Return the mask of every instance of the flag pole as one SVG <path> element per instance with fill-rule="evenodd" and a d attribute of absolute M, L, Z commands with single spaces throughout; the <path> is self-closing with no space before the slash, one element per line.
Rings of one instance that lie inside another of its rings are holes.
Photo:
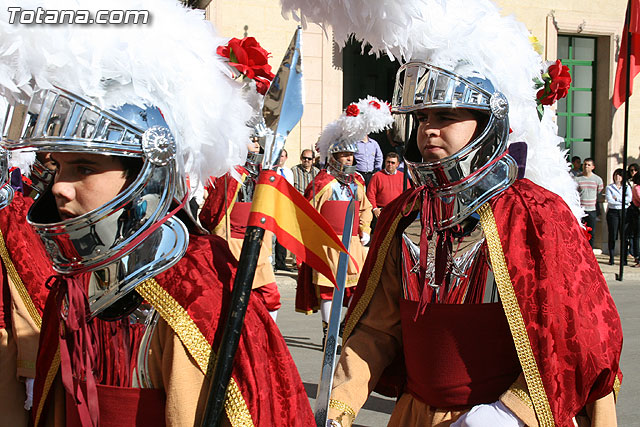
<path fill-rule="evenodd" d="M 627 257 L 626 250 L 625 222 L 626 216 L 626 200 L 627 170 L 628 134 L 629 107 L 630 89 L 630 62 L 631 50 L 633 39 L 630 29 L 631 7 L 631 0 L 629 0 L 627 7 L 624 30 L 626 31 L 627 43 L 625 55 L 626 55 L 626 68 L 625 73 L 626 77 L 625 86 L 625 100 L 624 123 L 623 152 L 623 178 L 621 217 L 620 244 L 621 248 L 620 253 L 620 261 L 619 272 L 616 276 L 616 281 L 622 281 L 624 273 L 624 265 Z M 638 253 L 633 255 L 637 257 Z"/>
<path fill-rule="evenodd" d="M 247 226 L 234 282 L 227 314 L 221 313 L 221 319 L 226 319 L 220 346 L 217 353 L 212 346 L 206 376 L 211 379 L 202 426 L 212 427 L 221 425 L 227 387 L 231 379 L 235 354 L 239 344 L 261 246 L 265 231 L 261 226 Z M 275 169 L 286 139 L 292 129 L 300 120 L 303 108 L 302 95 L 302 65 L 301 48 L 302 28 L 298 26 L 278 71 L 270 86 L 264 101 L 263 114 L 267 126 L 272 132 L 265 143 L 262 171 Z M 251 203 L 256 202 L 255 197 Z"/>

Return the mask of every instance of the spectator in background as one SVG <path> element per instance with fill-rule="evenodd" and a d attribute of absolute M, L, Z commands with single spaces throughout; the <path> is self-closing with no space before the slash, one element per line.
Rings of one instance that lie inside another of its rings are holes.
<path fill-rule="evenodd" d="M 632 180 L 635 174 L 640 170 L 640 167 L 637 163 L 633 163 L 628 166 L 627 171 L 628 169 L 628 176 L 627 174 L 628 183 L 633 186 L 633 184 Z"/>
<path fill-rule="evenodd" d="M 613 176 L 613 182 L 606 187 L 605 195 L 608 206 L 606 218 L 607 219 L 608 235 L 609 265 L 614 265 L 614 249 L 618 234 L 621 228 L 621 215 L 623 192 L 626 191 L 625 200 L 625 208 L 629 207 L 632 197 L 631 187 L 624 181 L 624 170 L 620 168 L 614 171 Z"/>
<path fill-rule="evenodd" d="M 374 174 L 369 183 L 366 193 L 368 198 L 372 205 L 374 217 L 372 223 L 372 230 L 374 229 L 376 220 L 385 206 L 402 193 L 403 187 L 404 173 L 397 170 L 400 162 L 400 156 L 395 152 L 390 152 L 385 155 L 384 169 Z"/>
<path fill-rule="evenodd" d="M 314 166 L 314 152 L 310 149 L 305 149 L 301 152 L 300 159 L 300 163 L 292 168 L 293 176 L 293 185 L 299 192 L 303 194 L 309 184 L 315 177 L 319 173 L 320 169 Z"/>
<path fill-rule="evenodd" d="M 358 151 L 355 154 L 355 161 L 356 171 L 362 175 L 365 181 L 367 187 L 374 173 L 382 169 L 383 155 L 378 142 L 366 135 L 365 138 L 357 142 Z"/>
<path fill-rule="evenodd" d="M 295 270 L 287 266 L 286 263 L 287 249 L 278 242 L 274 234 L 275 250 L 274 249 L 275 257 L 275 263 L 274 267 L 275 271 L 281 270 L 282 271 L 291 272 Z M 283 148 L 279 161 L 277 169 L 277 173 L 283 176 L 290 184 L 294 185 L 294 175 L 292 169 L 285 166 L 288 156 L 287 150 Z"/>
<path fill-rule="evenodd" d="M 628 166 L 627 170 L 628 174 L 627 173 L 626 179 L 628 184 L 632 189 L 635 185 L 633 182 L 633 177 L 640 169 L 640 165 L 633 163 Z M 634 258 L 638 258 L 638 254 L 635 253 L 631 237 L 630 232 L 625 233 L 626 245 L 628 249 L 627 253 L 634 257 Z M 631 212 L 629 212 L 625 219 L 626 226 L 628 231 L 630 230 L 631 222 Z"/>
<path fill-rule="evenodd" d="M 288 158 L 287 150 L 283 148 L 281 154 L 278 165 L 277 173 L 283 176 L 289 183 L 293 185 L 294 179 L 293 173 L 291 169 L 285 166 L 285 164 Z"/>
<path fill-rule="evenodd" d="M 581 175 L 582 171 L 582 162 L 580 157 L 578 156 L 573 156 L 571 160 L 572 169 L 571 167 L 570 172 L 574 177 Z"/>
<path fill-rule="evenodd" d="M 597 217 L 597 204 L 603 189 L 603 181 L 599 176 L 593 173 L 595 166 L 593 159 L 588 158 L 583 161 L 583 174 L 573 178 L 577 181 L 580 197 L 581 205 L 587 215 L 582 219 L 586 226 L 591 228 L 589 242 L 592 248 L 594 247 L 594 236 Z"/>
<path fill-rule="evenodd" d="M 640 253 L 640 185 L 640 174 L 636 173 L 632 179 L 634 185 L 632 191 L 632 203 L 629 208 L 629 224 L 630 234 L 632 253 L 635 259 L 635 263 L 634 267 L 640 267 L 640 256 L 637 255 Z"/>

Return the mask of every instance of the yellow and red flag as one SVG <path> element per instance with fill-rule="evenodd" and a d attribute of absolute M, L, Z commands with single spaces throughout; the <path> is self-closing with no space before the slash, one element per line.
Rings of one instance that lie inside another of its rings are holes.
<path fill-rule="evenodd" d="M 329 247 L 341 252 L 348 253 L 335 231 L 322 215 L 283 177 L 273 171 L 261 171 L 256 187 L 247 226 L 255 226 L 272 231 L 276 236 L 280 244 L 296 255 L 298 260 L 307 264 L 336 284 L 336 280 L 329 264 L 325 247 Z"/>

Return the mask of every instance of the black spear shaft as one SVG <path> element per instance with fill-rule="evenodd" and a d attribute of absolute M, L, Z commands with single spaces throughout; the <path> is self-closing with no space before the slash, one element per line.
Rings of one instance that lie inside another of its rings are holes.
<path fill-rule="evenodd" d="M 231 377 L 234 358 L 239 342 L 243 327 L 265 229 L 257 226 L 248 226 L 246 230 L 228 310 L 225 328 L 217 354 L 212 349 L 207 370 L 207 377 L 211 379 L 205 413 L 202 426 L 213 427 L 220 425 L 227 387 Z M 270 137 L 265 139 L 262 172 L 275 168 L 285 142 L 286 137 L 301 118 L 303 109 L 302 100 L 302 67 L 301 46 L 302 28 L 298 26 L 276 75 L 264 99 L 263 115 L 265 119 L 264 125 L 273 131 Z M 270 181 L 275 181 L 271 176 Z"/>
<path fill-rule="evenodd" d="M 625 212 L 627 176 L 628 127 L 629 111 L 630 83 L 630 56 L 632 44 L 632 35 L 630 29 L 630 3 L 629 1 L 626 13 L 625 28 L 627 32 L 626 66 L 625 97 L 624 129 L 623 148 L 623 179 L 622 196 L 620 242 L 621 250 L 619 272 L 616 276 L 616 281 L 622 281 L 624 272 L 624 264 L 627 258 L 626 249 L 625 221 L 626 217 Z M 638 258 L 638 253 L 633 255 Z"/>
<path fill-rule="evenodd" d="M 228 314 L 225 325 L 225 329 L 217 355 L 212 347 L 207 372 L 207 378 L 212 378 L 210 383 L 207 404 L 202 426 L 211 427 L 219 426 L 222 419 L 222 414 L 227 389 L 232 373 L 234 357 L 238 346 L 248 305 L 259 254 L 265 230 L 255 226 L 248 226 L 245 234 L 238 267 L 231 295 Z"/>

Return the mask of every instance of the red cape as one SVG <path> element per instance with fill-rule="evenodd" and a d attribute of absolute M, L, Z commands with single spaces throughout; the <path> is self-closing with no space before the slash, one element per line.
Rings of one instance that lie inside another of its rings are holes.
<path fill-rule="evenodd" d="M 622 344 L 622 331 L 619 315 L 597 262 L 583 232 L 571 211 L 561 198 L 526 179 L 521 179 L 490 201 L 494 214 L 509 273 L 526 327 L 528 335 L 556 425 L 561 426 L 573 426 L 571 419 L 587 404 L 610 393 L 619 377 L 619 362 Z M 349 309 L 345 335 L 346 340 L 367 307 L 377 282 L 375 278 L 368 280 L 375 267 L 385 259 L 386 251 L 380 250 L 382 243 L 401 233 L 416 218 L 420 204 L 422 188 L 408 190 L 384 210 L 378 221 L 368 257 L 363 269 L 354 300 Z M 377 390 L 389 394 L 401 393 L 404 379 L 401 354 L 384 373 L 377 386 Z M 418 202 L 410 206 L 417 196 Z"/>
<path fill-rule="evenodd" d="M 224 218 L 231 210 L 235 201 L 240 185 L 247 177 L 249 173 L 244 167 L 237 167 L 236 170 L 241 176 L 241 181 L 236 180 L 228 173 L 221 177 L 215 179 L 212 185 L 207 186 L 208 195 L 202 208 L 199 217 L 201 223 L 205 229 L 212 231 L 222 222 Z M 225 195 L 225 185 L 226 187 L 226 198 Z"/>
<path fill-rule="evenodd" d="M 25 197 L 17 191 L 12 201 L 6 208 L 0 210 L 0 229 L 11 261 L 39 315 L 42 316 L 46 299 L 49 292 L 44 285 L 47 279 L 54 274 L 52 267 L 42 241 L 35 231 L 26 221 L 27 212 L 34 201 L 30 198 Z M 0 285 L 7 273 L 6 265 L 0 278 Z"/>
<path fill-rule="evenodd" d="M 252 295 L 250 299 L 244 326 L 235 360 L 232 376 L 238 385 L 255 426 L 289 425 L 297 426 L 313 425 L 314 420 L 306 393 L 282 335 L 262 304 Z M 170 297 L 169 308 L 173 300 L 186 310 L 190 318 L 212 348 L 217 349 L 222 336 L 221 313 L 227 313 L 231 290 L 237 264 L 225 241 L 217 236 L 200 236 L 192 234 L 186 255 L 174 266 L 154 278 Z M 45 379 L 53 361 L 57 340 L 44 347 L 41 336 L 41 348 L 54 348 L 48 356 L 38 360 L 38 375 Z M 35 385 L 34 408 L 38 408 L 39 401 L 42 397 L 43 383 Z M 199 350 L 183 340 L 185 346 L 193 356 Z"/>

